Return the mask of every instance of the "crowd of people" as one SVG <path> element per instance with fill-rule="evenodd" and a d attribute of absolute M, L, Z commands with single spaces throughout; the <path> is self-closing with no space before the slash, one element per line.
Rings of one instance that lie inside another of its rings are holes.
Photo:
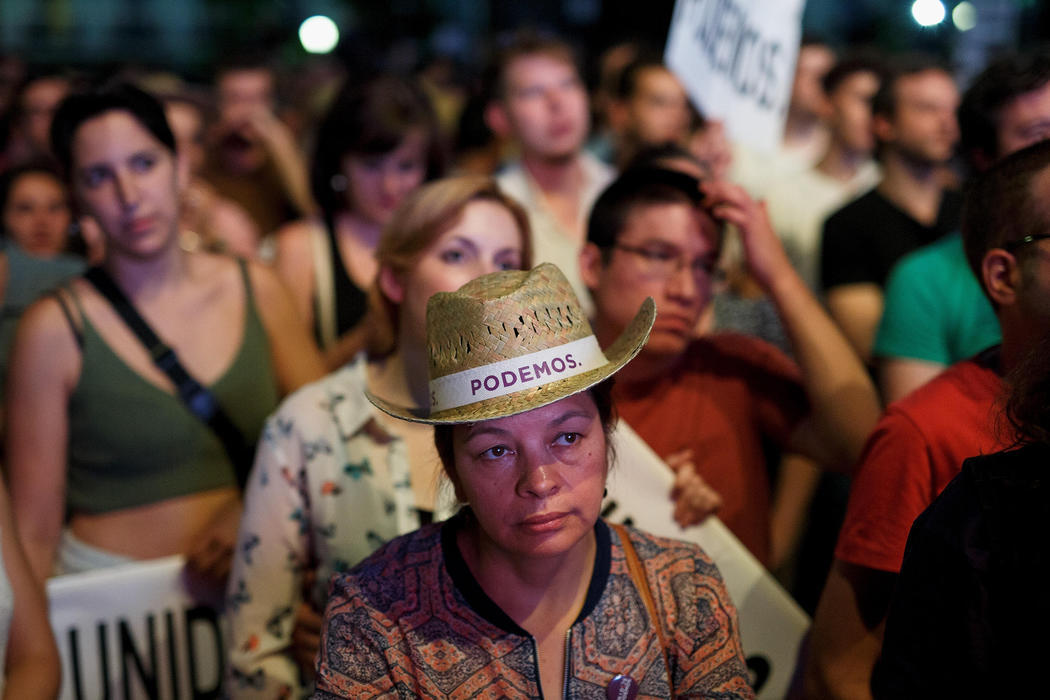
<path fill-rule="evenodd" d="M 752 697 L 736 611 L 715 565 L 699 547 L 604 521 L 605 480 L 637 445 L 653 450 L 673 476 L 665 517 L 688 529 L 715 515 L 813 616 L 790 691 L 800 699 L 1032 694 L 1038 629 L 1050 616 L 1037 590 L 1048 560 L 1038 539 L 1050 426 L 1046 406 L 1050 360 L 1050 132 L 1050 49 L 996 56 L 968 86 L 958 86 L 949 67 L 931 56 L 844 52 L 812 37 L 802 40 L 780 148 L 767 154 L 728 139 L 725 125 L 692 106 L 682 82 L 647 46 L 620 43 L 596 58 L 592 93 L 571 44 L 551 35 L 525 31 L 501 41 L 475 82 L 437 68 L 409 76 L 357 65 L 329 73 L 300 104 L 283 99 L 281 66 L 246 56 L 221 65 L 209 87 L 132 69 L 106 74 L 28 70 L 0 108 L 0 361 L 3 371 L 0 622 L 5 697 L 54 698 L 61 678 L 44 595 L 49 577 L 182 554 L 189 577 L 225 600 L 227 692 L 232 698 L 343 697 Z"/>

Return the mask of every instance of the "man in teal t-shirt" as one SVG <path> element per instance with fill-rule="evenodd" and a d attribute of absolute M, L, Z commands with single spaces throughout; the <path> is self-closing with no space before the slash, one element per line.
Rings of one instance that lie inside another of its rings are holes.
<path fill-rule="evenodd" d="M 998 341 L 998 323 L 965 258 L 960 234 L 954 234 L 902 258 L 891 274 L 886 293 L 884 311 L 873 352 L 878 359 L 880 386 L 886 404 L 901 397 L 935 376 L 951 362 L 973 355 Z M 1044 48 L 1024 53 L 1007 55 L 990 64 L 967 89 L 958 112 L 962 149 L 974 171 L 983 171 L 1004 156 L 1050 137 L 1050 50 Z"/>

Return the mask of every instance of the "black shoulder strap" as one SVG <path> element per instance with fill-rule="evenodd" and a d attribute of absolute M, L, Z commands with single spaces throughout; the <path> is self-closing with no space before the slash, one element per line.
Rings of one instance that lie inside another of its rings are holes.
<path fill-rule="evenodd" d="M 223 409 L 213 394 L 189 374 L 182 365 L 173 349 L 162 341 L 137 311 L 126 296 L 102 267 L 93 267 L 83 275 L 109 302 L 125 323 L 147 349 L 155 365 L 167 375 L 176 387 L 179 396 L 190 412 L 207 425 L 220 440 L 235 470 L 239 485 L 243 488 L 252 465 L 254 451 L 246 444 L 242 434 Z"/>

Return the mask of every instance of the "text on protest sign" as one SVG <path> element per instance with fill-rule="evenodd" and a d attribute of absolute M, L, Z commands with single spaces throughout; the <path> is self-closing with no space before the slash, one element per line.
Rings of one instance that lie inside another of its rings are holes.
<path fill-rule="evenodd" d="M 665 52 L 665 62 L 683 83 L 688 93 L 705 117 L 724 121 L 731 139 L 762 151 L 773 151 L 780 142 L 792 85 L 801 29 L 801 17 L 804 0 L 677 0 Z"/>

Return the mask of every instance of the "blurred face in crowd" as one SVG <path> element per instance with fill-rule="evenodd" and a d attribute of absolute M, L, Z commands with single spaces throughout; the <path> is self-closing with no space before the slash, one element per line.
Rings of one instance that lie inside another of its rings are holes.
<path fill-rule="evenodd" d="M 691 340 L 703 309 L 711 299 L 713 278 L 719 254 L 719 227 L 707 212 L 683 202 L 638 205 L 630 213 L 605 264 L 592 243 L 584 255 L 583 278 L 593 295 L 596 308 L 595 328 L 603 339 L 615 338 L 626 328 L 645 299 L 651 296 L 656 302 L 657 318 L 642 354 L 667 356 L 681 354 Z"/>
<path fill-rule="evenodd" d="M 580 77 L 574 65 L 559 57 L 547 54 L 531 54 L 514 59 L 505 70 L 505 95 L 495 108 L 497 115 L 493 130 L 512 133 L 520 143 L 524 155 L 547 160 L 566 160 L 575 157 L 582 146 L 589 127 L 588 98 Z"/>
<path fill-rule="evenodd" d="M 73 190 L 87 213 L 94 217 L 104 232 L 108 251 L 126 257 L 144 259 L 165 252 L 175 239 L 177 232 L 179 187 L 174 154 L 129 112 L 115 109 L 85 121 L 76 130 L 72 144 Z"/>
<path fill-rule="evenodd" d="M 259 119 L 272 118 L 275 105 L 275 88 L 273 74 L 266 68 L 233 69 L 221 75 L 216 86 L 219 121 L 219 145 L 228 166 L 238 172 L 249 172 L 261 166 L 265 157 L 265 152 L 260 144 L 256 124 Z"/>
<path fill-rule="evenodd" d="M 514 416 L 454 427 L 453 440 L 454 469 L 449 474 L 459 498 L 470 504 L 479 526 L 475 531 L 477 548 L 485 554 L 509 558 L 561 556 L 585 545 L 598 518 L 607 474 L 606 442 L 597 407 L 589 392 L 582 392 L 548 405 Z"/>
<path fill-rule="evenodd" d="M 170 101 L 165 104 L 165 113 L 176 142 L 176 146 L 180 161 L 184 161 L 187 174 L 194 174 L 200 171 L 205 159 L 203 118 L 200 110 L 188 102 L 180 101 Z"/>
<path fill-rule="evenodd" d="M 1016 151 L 1040 141 L 1050 138 L 1050 81 L 1040 88 L 1024 94 L 1014 99 L 1001 108 L 998 114 L 997 142 L 999 158 L 1004 157 Z"/>
<path fill-rule="evenodd" d="M 4 231 L 22 250 L 39 257 L 53 257 L 65 249 L 71 223 L 71 214 L 65 187 L 59 180 L 50 174 L 39 172 L 27 172 L 16 179 L 12 185 L 2 213 Z"/>
<path fill-rule="evenodd" d="M 835 54 L 825 45 L 813 44 L 801 47 L 798 55 L 789 109 L 792 113 L 811 116 L 820 114 L 824 98 L 824 94 L 821 82 L 834 64 Z"/>
<path fill-rule="evenodd" d="M 894 88 L 896 95 L 896 108 L 892 118 L 877 115 L 874 120 L 876 132 L 880 139 L 905 157 L 913 161 L 926 164 L 938 164 L 946 162 L 951 156 L 959 135 L 956 113 L 959 102 L 959 93 L 950 74 L 934 69 L 899 77 Z"/>
<path fill-rule="evenodd" d="M 343 167 L 347 182 L 348 204 L 355 215 L 376 226 L 382 226 L 387 223 L 402 200 L 422 183 L 426 175 L 427 165 L 427 135 L 423 129 L 411 131 L 394 150 L 383 154 L 350 154 L 345 157 Z"/>
<path fill-rule="evenodd" d="M 426 337 L 426 307 L 431 295 L 441 291 L 455 291 L 469 281 L 483 275 L 502 270 L 521 269 L 523 258 L 523 233 L 509 211 L 499 202 L 478 198 L 465 206 L 458 220 L 425 249 L 411 269 L 402 274 L 389 274 L 385 270 L 381 275 L 382 290 L 392 302 L 400 305 L 401 329 L 423 344 Z"/>
<path fill-rule="evenodd" d="M 690 115 L 685 91 L 677 77 L 667 69 L 653 66 L 642 70 L 637 76 L 635 88 L 628 102 L 630 129 L 641 144 L 656 145 L 668 142 L 682 142 L 688 134 Z"/>
<path fill-rule="evenodd" d="M 23 119 L 21 126 L 25 137 L 38 153 L 50 153 L 50 128 L 53 115 L 59 104 L 69 92 L 70 86 L 67 80 L 57 77 L 48 77 L 33 81 L 24 90 L 21 100 Z"/>
<path fill-rule="evenodd" d="M 875 73 L 868 71 L 859 71 L 850 75 L 840 82 L 829 97 L 830 113 L 829 125 L 835 135 L 845 148 L 856 153 L 870 153 L 876 145 L 872 128 L 872 100 L 879 87 L 879 79 Z"/>

